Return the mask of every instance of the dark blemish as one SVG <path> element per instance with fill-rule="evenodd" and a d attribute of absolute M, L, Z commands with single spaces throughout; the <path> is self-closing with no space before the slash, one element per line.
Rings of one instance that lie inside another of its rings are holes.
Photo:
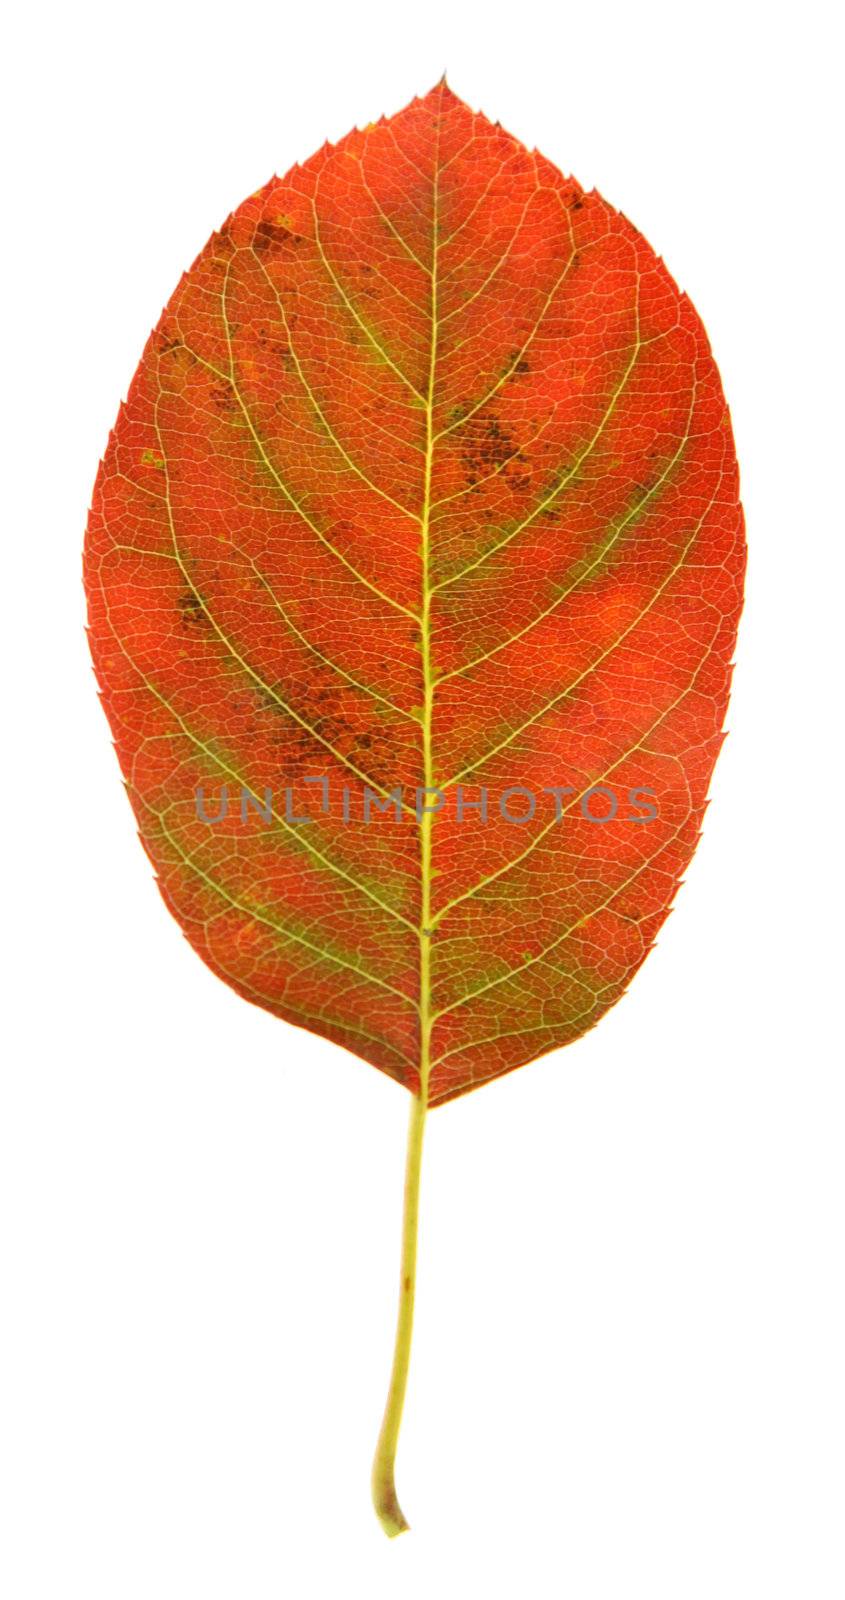
<path fill-rule="evenodd" d="M 370 781 L 389 791 L 395 783 L 396 755 L 395 740 L 389 729 L 374 728 L 371 732 L 357 733 L 353 735 L 351 751 L 343 750 L 344 754 L 349 755 L 367 776 Z M 337 748 L 344 748 L 336 740 Z"/>
<path fill-rule="evenodd" d="M 209 625 L 207 616 L 202 601 L 197 593 L 191 589 L 181 593 L 177 601 L 182 623 L 187 628 L 198 627 L 203 628 Z"/>
<path fill-rule="evenodd" d="M 501 469 L 501 474 L 510 488 L 517 490 L 527 487 L 530 480 L 530 469 L 528 459 L 496 417 L 491 415 L 486 420 L 480 417 L 471 420 L 467 429 L 461 457 L 468 487 L 473 488 L 480 479 L 487 478 Z"/>
<path fill-rule="evenodd" d="M 260 709 L 269 715 L 278 732 L 270 735 L 273 743 L 283 747 L 286 767 L 292 779 L 314 769 L 315 735 L 340 757 L 359 766 L 370 785 L 390 789 L 394 783 L 396 752 L 393 739 L 388 731 L 362 729 L 343 709 L 348 692 L 332 680 L 321 683 L 312 678 L 307 680 L 288 679 L 275 693 L 270 686 L 256 688 L 255 694 Z"/>
<path fill-rule="evenodd" d="M 238 408 L 238 402 L 233 390 L 229 385 L 215 381 L 211 386 L 211 397 L 216 407 L 225 414 L 229 414 Z"/>
<path fill-rule="evenodd" d="M 576 211 L 582 209 L 584 204 L 583 199 L 579 198 L 572 203 L 571 209 Z"/>
<path fill-rule="evenodd" d="M 513 373 L 520 376 L 524 375 L 530 371 L 530 364 L 524 357 L 517 362 L 513 369 Z"/>
<path fill-rule="evenodd" d="M 281 225 L 274 224 L 268 220 L 262 220 L 256 227 L 254 242 L 254 248 L 257 252 L 261 253 L 287 245 L 296 247 L 303 242 L 303 236 L 295 234 L 289 229 Z"/>
<path fill-rule="evenodd" d="M 403 1281 L 404 1283 L 404 1288 L 405 1292 L 409 1292 L 411 1287 L 411 1283 L 412 1281 L 410 1275 L 406 1274 Z"/>

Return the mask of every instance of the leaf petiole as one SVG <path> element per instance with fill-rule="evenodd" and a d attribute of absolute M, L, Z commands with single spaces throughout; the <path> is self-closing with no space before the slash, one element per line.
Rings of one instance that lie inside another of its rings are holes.
<path fill-rule="evenodd" d="M 424 1088 L 420 1094 L 411 1096 L 405 1175 L 399 1303 L 393 1361 L 384 1415 L 372 1468 L 372 1496 L 376 1513 L 387 1536 L 392 1538 L 408 1529 L 409 1525 L 400 1507 L 395 1486 L 395 1459 L 407 1383 L 411 1346 L 415 1290 L 421 1162 L 427 1102 Z"/>

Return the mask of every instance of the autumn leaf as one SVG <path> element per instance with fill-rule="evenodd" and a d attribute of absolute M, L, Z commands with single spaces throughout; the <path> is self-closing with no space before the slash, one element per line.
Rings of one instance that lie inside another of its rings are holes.
<path fill-rule="evenodd" d="M 444 83 L 394 117 L 354 132 L 248 198 L 212 238 L 176 290 L 145 350 L 97 478 L 84 558 L 92 654 L 129 795 L 165 901 L 202 959 L 245 998 L 347 1047 L 412 1093 L 397 1351 L 373 1478 L 377 1510 L 389 1534 L 407 1527 L 394 1490 L 394 1462 L 410 1349 L 420 1159 L 425 1111 L 579 1037 L 618 999 L 653 943 L 698 838 L 726 708 L 745 557 L 736 463 L 727 409 L 701 320 L 654 253 L 623 215 L 457 99 Z"/>

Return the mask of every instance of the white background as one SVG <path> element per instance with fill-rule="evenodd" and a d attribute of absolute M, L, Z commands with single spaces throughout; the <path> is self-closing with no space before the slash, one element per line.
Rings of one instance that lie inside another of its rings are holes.
<path fill-rule="evenodd" d="M 18 5 L 5 65 L 4 546 L 5 756 L 2 870 L 8 1041 L 1 1098 L 0 1591 L 7 1600 L 273 1600 L 277 1597 L 569 1596 L 576 1600 L 841 1600 L 845 1592 L 843 1316 L 842 821 L 842 179 L 833 162 L 839 55 L 823 7 L 642 1 L 596 5 L 336 3 Z M 83 632 L 79 550 L 95 468 L 150 326 L 214 225 L 273 172 L 430 87 L 446 66 L 453 89 L 625 210 L 665 259 L 706 320 L 733 412 L 752 552 L 727 739 L 701 845 L 659 944 L 623 1002 L 582 1042 L 433 1114 L 426 1151 L 418 1319 L 398 1481 L 413 1533 L 388 1544 L 370 1513 L 368 1479 L 392 1344 L 406 1095 L 362 1062 L 243 1003 L 203 967 L 165 911 L 137 840 L 93 684 Z"/>

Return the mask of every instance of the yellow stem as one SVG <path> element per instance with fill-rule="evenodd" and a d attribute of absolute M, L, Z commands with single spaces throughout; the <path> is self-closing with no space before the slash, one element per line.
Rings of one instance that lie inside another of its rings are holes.
<path fill-rule="evenodd" d="M 423 1136 L 427 1106 L 423 1096 L 413 1095 L 411 1105 L 406 1164 L 399 1305 L 393 1361 L 386 1405 L 372 1470 L 372 1492 L 375 1509 L 385 1533 L 391 1538 L 409 1528 L 400 1506 L 395 1487 L 395 1459 L 407 1383 L 411 1346 L 415 1290 L 420 1177 Z"/>

